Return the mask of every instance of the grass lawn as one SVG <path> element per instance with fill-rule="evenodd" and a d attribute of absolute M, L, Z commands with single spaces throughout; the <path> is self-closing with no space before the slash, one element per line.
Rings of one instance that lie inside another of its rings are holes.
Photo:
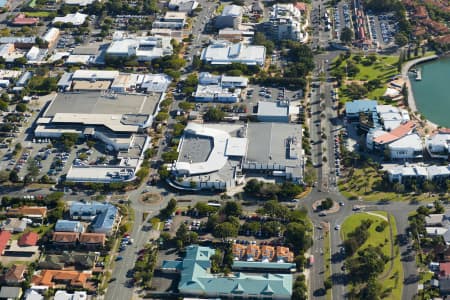
<path fill-rule="evenodd" d="M 354 62 L 360 71 L 354 77 L 350 77 L 346 78 L 350 81 L 352 80 L 359 81 L 369 81 L 375 79 L 380 79 L 382 87 L 374 89 L 367 94 L 367 98 L 373 99 L 377 99 L 382 100 L 381 97 L 384 93 L 386 89 L 386 85 L 393 76 L 399 74 L 397 70 L 397 66 L 398 56 L 393 56 L 377 55 L 377 59 L 372 65 L 368 66 L 363 65 L 361 62 L 359 63 Z M 345 91 L 348 86 L 344 83 L 341 88 L 339 93 L 340 101 L 344 103 L 347 101 L 354 100 L 349 97 Z M 356 55 L 352 55 L 349 59 L 343 61 L 338 68 L 345 71 L 346 66 L 346 62 L 352 59 Z M 363 57 L 361 61 L 365 60 Z M 333 61 L 336 62 L 337 58 Z"/>
<path fill-rule="evenodd" d="M 382 181 L 382 175 L 373 168 L 371 166 L 364 169 L 358 168 L 354 169 L 353 175 L 345 177 L 338 182 L 339 189 L 344 196 L 351 199 L 360 197 L 367 201 L 378 201 L 382 200 L 397 201 L 422 201 L 431 202 L 439 199 L 439 195 L 435 194 L 421 193 L 423 194 L 406 193 L 384 192 L 379 186 Z"/>
<path fill-rule="evenodd" d="M 369 229 L 369 238 L 359 249 L 367 248 L 369 245 L 376 246 L 381 246 L 382 252 L 391 258 L 392 246 L 394 255 L 391 268 L 391 262 L 388 262 L 385 266 L 383 273 L 379 277 L 379 281 L 382 285 L 384 290 L 392 289 L 390 295 L 383 299 L 390 299 L 392 300 L 401 299 L 403 284 L 402 285 L 403 273 L 398 244 L 396 246 L 391 239 L 389 227 L 386 227 L 383 232 L 378 232 L 374 229 L 382 222 L 386 220 L 380 216 L 387 218 L 388 214 L 382 211 L 374 211 L 373 213 L 378 215 L 373 215 L 366 213 L 357 213 L 347 218 L 342 225 L 341 230 L 341 234 L 345 240 L 349 233 L 353 231 L 356 227 L 360 225 L 363 220 L 371 220 L 373 222 Z M 397 234 L 397 230 L 394 218 L 390 218 L 390 228 L 392 228 L 392 235 L 394 238 Z"/>
<path fill-rule="evenodd" d="M 49 16 L 50 14 L 50 12 L 44 11 L 35 11 L 31 12 L 25 12 L 25 15 L 28 17 L 39 17 L 44 18 Z"/>

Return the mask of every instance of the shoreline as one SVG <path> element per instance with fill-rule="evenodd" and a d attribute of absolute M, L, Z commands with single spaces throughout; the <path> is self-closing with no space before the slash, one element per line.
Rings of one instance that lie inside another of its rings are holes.
<path fill-rule="evenodd" d="M 440 57 L 437 55 L 433 55 L 431 56 L 418 58 L 413 60 L 408 61 L 402 66 L 402 70 L 401 74 L 405 81 L 405 84 L 407 88 L 408 92 L 408 107 L 410 108 L 411 112 L 415 114 L 419 112 L 417 109 L 416 102 L 414 96 L 410 79 L 408 75 L 409 70 L 418 64 L 438 59 Z M 437 129 L 439 126 L 436 124 L 427 119 L 425 120 L 427 124 L 435 129 Z"/>

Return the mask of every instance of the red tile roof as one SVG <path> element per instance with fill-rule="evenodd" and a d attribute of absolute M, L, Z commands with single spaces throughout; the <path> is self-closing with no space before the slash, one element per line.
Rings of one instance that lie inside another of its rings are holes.
<path fill-rule="evenodd" d="M 302 2 L 297 2 L 295 5 L 295 7 L 299 10 L 304 12 L 305 10 L 306 12 L 306 4 Z"/>
<path fill-rule="evenodd" d="M 8 231 L 0 231 L 0 255 L 2 255 L 5 248 L 8 243 L 11 236 L 11 233 Z"/>
<path fill-rule="evenodd" d="M 450 276 L 450 262 L 442 262 L 440 263 L 439 264 L 439 274 L 441 277 L 445 277 Z"/>
<path fill-rule="evenodd" d="M 87 279 L 91 278 L 91 274 L 82 272 L 75 271 L 61 270 L 43 270 L 40 275 L 33 276 L 32 282 L 36 285 L 43 285 L 53 287 L 55 281 L 62 281 L 66 282 L 72 286 L 85 287 Z"/>
<path fill-rule="evenodd" d="M 26 15 L 21 13 L 22 14 L 18 14 L 14 19 L 12 23 L 15 25 L 33 25 L 39 22 L 39 18 L 30 17 L 26 17 Z"/>
<path fill-rule="evenodd" d="M 77 232 L 54 232 L 52 238 L 53 242 L 60 243 L 74 243 L 78 240 L 79 236 L 79 233 Z"/>
<path fill-rule="evenodd" d="M 24 234 L 23 234 L 18 241 L 18 245 L 22 247 L 27 246 L 36 246 L 39 236 L 37 233 L 33 232 L 28 232 Z"/>
<path fill-rule="evenodd" d="M 416 6 L 416 11 L 415 16 L 419 18 L 427 18 L 428 16 L 427 10 L 425 6 L 418 6 L 417 8 Z"/>
<path fill-rule="evenodd" d="M 378 144 L 386 144 L 394 141 L 410 133 L 416 126 L 415 122 L 409 121 L 405 123 L 392 130 L 391 131 L 384 134 L 375 138 L 374 139 L 373 141 Z"/>
<path fill-rule="evenodd" d="M 79 242 L 85 244 L 99 244 L 104 245 L 106 237 L 104 233 L 82 233 L 79 238 Z"/>
<path fill-rule="evenodd" d="M 5 280 L 9 283 L 18 283 L 22 281 L 24 281 L 24 274 L 27 269 L 26 265 L 22 265 L 20 264 L 18 265 L 14 265 L 10 267 L 5 275 Z"/>

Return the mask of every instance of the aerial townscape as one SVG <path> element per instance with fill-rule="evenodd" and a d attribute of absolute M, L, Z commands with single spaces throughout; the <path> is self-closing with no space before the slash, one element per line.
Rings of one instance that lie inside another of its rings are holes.
<path fill-rule="evenodd" d="M 0 0 L 0 300 L 260 299 L 265 300 L 427 300 L 450 299 L 450 1 L 439 0 Z"/>

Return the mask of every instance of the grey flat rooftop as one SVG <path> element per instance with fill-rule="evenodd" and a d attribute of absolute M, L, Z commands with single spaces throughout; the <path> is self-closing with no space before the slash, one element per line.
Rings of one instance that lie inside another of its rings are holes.
<path fill-rule="evenodd" d="M 51 117 L 58 113 L 85 114 L 145 114 L 149 115 L 153 113 L 160 96 L 159 92 L 152 95 L 130 95 L 116 94 L 117 98 L 112 99 L 112 98 L 103 97 L 101 92 L 83 92 L 81 93 L 59 93 L 44 114 L 44 117 Z"/>
<path fill-rule="evenodd" d="M 211 138 L 193 135 L 185 133 L 183 142 L 182 146 L 180 150 L 179 161 L 182 162 L 188 162 L 192 163 L 205 162 L 208 158 L 213 147 L 213 141 Z"/>
<path fill-rule="evenodd" d="M 301 145 L 301 125 L 278 123 L 249 123 L 247 132 L 248 146 L 246 160 L 247 163 L 275 164 L 280 164 L 286 166 L 295 166 L 299 164 L 298 160 L 289 158 L 289 154 L 288 139 L 296 137 L 298 145 Z"/>

